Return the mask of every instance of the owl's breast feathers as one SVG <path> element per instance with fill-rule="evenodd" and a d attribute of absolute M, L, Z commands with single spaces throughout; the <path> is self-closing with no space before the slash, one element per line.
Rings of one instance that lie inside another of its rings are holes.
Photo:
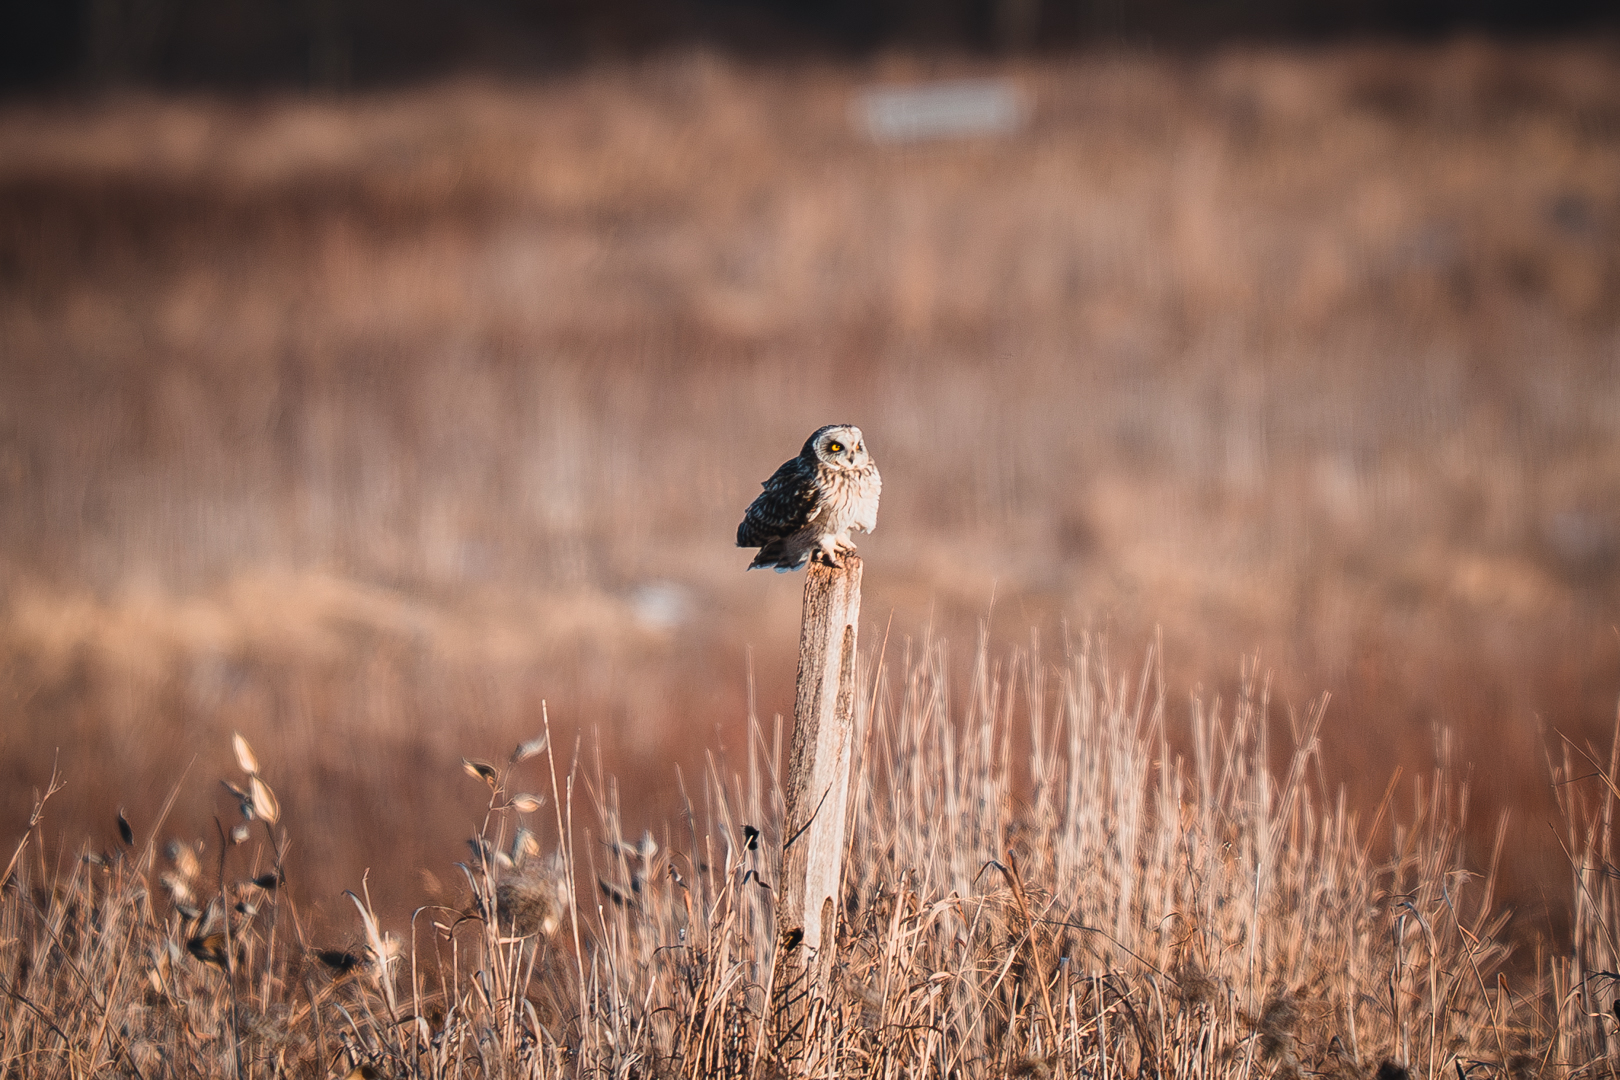
<path fill-rule="evenodd" d="M 869 463 L 861 469 L 853 471 L 820 466 L 818 478 L 821 489 L 820 525 L 825 533 L 846 534 L 850 528 L 869 533 L 875 529 L 877 512 L 881 491 L 881 477 L 875 465 Z"/>

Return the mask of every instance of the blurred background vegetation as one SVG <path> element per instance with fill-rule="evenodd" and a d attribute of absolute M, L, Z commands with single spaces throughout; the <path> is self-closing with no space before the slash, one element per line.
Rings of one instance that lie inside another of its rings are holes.
<path fill-rule="evenodd" d="M 1321 42 L 1354 37 L 1434 39 L 1461 32 L 1512 35 L 1564 34 L 1620 25 L 1614 5 L 1600 0 L 1179 0 L 756 0 L 300 0 L 74 0 L 58 3 L 0 0 L 0 84 L 15 87 L 129 83 L 235 89 L 266 86 L 371 87 L 468 70 L 523 76 L 698 44 L 753 56 L 862 55 L 893 48 L 978 54 L 1053 53 L 1120 43 L 1199 48 L 1234 41 Z"/>
<path fill-rule="evenodd" d="M 392 897 L 432 896 L 485 805 L 458 757 L 497 757 L 550 720 L 590 761 L 595 792 L 619 775 L 627 832 L 661 828 L 746 739 L 746 718 L 790 712 L 800 576 L 744 575 L 732 530 L 759 482 L 821 422 L 862 424 L 887 481 L 880 531 L 864 541 L 868 656 L 935 636 L 1059 655 L 1082 635 L 1103 639 L 1123 668 L 1161 640 L 1171 701 L 1231 692 L 1246 655 L 1274 674 L 1271 716 L 1280 748 L 1306 702 L 1330 691 L 1323 786 L 1372 807 L 1395 770 L 1472 769 L 1479 844 L 1513 812 L 1504 883 L 1539 930 L 1547 882 L 1568 876 L 1551 838 L 1547 745 L 1607 736 L 1620 692 L 1620 52 L 1599 5 L 1177 3 L 485 4 L 100 0 L 0 7 L 9 96 L 0 106 L 0 829 L 19 831 L 58 751 L 71 788 L 51 806 L 61 836 L 111 844 L 117 807 L 148 829 L 170 786 L 186 777 L 168 832 L 211 838 L 233 729 L 248 735 L 298 832 L 291 886 L 324 903 L 370 868 Z M 1023 124 L 997 136 L 879 146 L 856 121 L 866 89 L 966 76 L 1002 79 L 1026 106 Z"/>

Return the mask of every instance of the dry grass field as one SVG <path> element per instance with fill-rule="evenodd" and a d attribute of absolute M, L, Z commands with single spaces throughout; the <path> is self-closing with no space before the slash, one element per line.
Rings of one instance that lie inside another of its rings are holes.
<path fill-rule="evenodd" d="M 559 755 L 549 726 L 496 764 L 468 764 L 486 806 L 452 895 L 390 918 L 368 881 L 351 892 L 347 942 L 319 932 L 282 881 L 302 824 L 266 785 L 290 770 L 238 739 L 224 779 L 254 810 L 228 815 L 214 844 L 121 835 L 111 852 L 61 860 L 30 830 L 8 861 L 0 904 L 0 1067 L 8 1076 L 387 1077 L 921 1077 L 1385 1080 L 1613 1076 L 1616 1068 L 1616 865 L 1607 854 L 1620 793 L 1620 727 L 1607 763 L 1570 748 L 1557 766 L 1574 947 L 1535 950 L 1515 964 L 1496 872 L 1506 852 L 1501 831 L 1484 868 L 1471 867 L 1462 833 L 1460 776 L 1438 769 L 1363 818 L 1320 789 L 1322 709 L 1301 716 L 1293 752 L 1273 771 L 1266 684 L 1250 669 L 1235 699 L 1172 720 L 1161 671 L 1118 677 L 1085 648 L 1055 660 L 1031 650 L 1004 667 L 977 650 L 962 710 L 954 712 L 946 646 L 889 659 L 856 697 L 859 743 L 841 918 L 809 984 L 772 924 L 782 728 L 751 726 L 731 776 L 713 768 L 682 789 L 682 815 L 636 841 L 626 835 L 613 784 L 597 777 L 595 807 L 580 805 L 589 779 Z M 62 793 L 49 783 L 30 814 L 36 824 Z M 1189 739 L 1187 756 L 1172 753 L 1172 730 Z M 1362 836 L 1388 836 L 1378 855 Z"/>
<path fill-rule="evenodd" d="M 1472 913 L 1442 933 L 1437 865 L 1490 863 L 1499 811 L 1511 810 L 1496 891 L 1517 909 L 1516 941 L 1578 932 L 1577 919 L 1550 777 L 1565 735 L 1608 745 L 1620 676 L 1620 52 L 1610 43 L 1506 47 L 1463 41 L 1431 48 L 1235 49 L 1198 58 L 1121 54 L 995 67 L 892 57 L 869 65 L 765 68 L 698 53 L 513 86 L 470 82 L 336 99 L 124 97 L 0 106 L 0 832 L 19 838 L 55 762 L 67 786 L 47 803 L 30 882 L 53 881 L 55 855 L 117 850 L 120 806 L 151 859 L 62 873 L 61 895 L 147 888 L 167 840 L 204 841 L 206 862 L 232 824 L 230 733 L 240 730 L 264 758 L 292 836 L 285 875 L 309 925 L 349 932 L 363 875 L 385 920 L 461 895 L 454 866 L 485 819 L 487 792 L 459 770 L 461 755 L 496 759 L 549 721 L 562 772 L 580 755 L 580 806 L 615 798 L 625 833 L 664 836 L 711 777 L 729 785 L 752 755 L 749 722 L 789 710 L 801 577 L 747 574 L 731 534 L 756 485 L 821 422 L 860 423 L 887 480 L 879 531 L 866 540 L 865 648 L 968 669 L 981 632 L 992 664 L 1027 664 L 1032 635 L 1059 669 L 1083 654 L 1128 671 L 1161 639 L 1168 745 L 1195 760 L 1189 701 L 1234 700 L 1245 655 L 1273 674 L 1263 727 L 1278 777 L 1319 693 L 1332 693 L 1311 759 L 1315 821 L 1348 831 L 1287 849 L 1362 889 L 1392 888 L 1364 867 L 1409 856 L 1368 826 L 1397 767 L 1401 808 L 1436 767 L 1469 797 L 1432 823 L 1438 854 L 1416 882 L 1433 949 L 1486 949 Z M 1011 77 L 1032 109 L 1026 129 L 1004 138 L 875 147 L 849 119 L 861 86 L 964 74 Z M 979 842 L 922 859 L 916 902 L 941 927 L 1002 878 L 959 879 L 1002 848 Z M 1101 959 L 1048 1004 L 1099 1018 L 1129 999 L 1138 1025 L 1198 1024 L 1190 1007 L 1106 989 Z M 984 939 L 939 931 L 933 972 L 994 964 Z M 1463 982 L 1465 1039 L 1500 1029 L 1494 987 Z M 1040 806 L 1039 774 L 998 761 L 997 805 Z M 1080 878 L 1033 845 L 1023 874 L 1054 897 Z M 574 973 L 590 993 L 643 994 L 642 974 Z M 956 1024 L 994 995 L 941 982 Z M 1267 987 L 1249 979 L 1218 1022 L 1263 1010 Z M 967 717 L 971 679 L 941 676 L 934 691 Z M 613 921 L 599 931 L 640 958 L 653 939 Z M 1000 1054 L 983 1025 L 940 1054 Z M 1029 724 L 999 728 L 1014 762 L 1033 754 Z M 915 807 L 874 803 L 870 828 L 897 829 Z M 1354 953 L 1353 970 L 1389 976 L 1389 956 Z M 1304 952 L 1276 961 L 1285 982 L 1317 962 Z M 131 942 L 179 917 L 158 902 Z M 670 1037 L 650 1013 L 627 1045 Z M 283 971 L 263 1006 L 302 992 Z M 284 962 L 287 930 L 251 963 Z M 897 1009 L 933 1009 L 910 983 Z M 650 926 L 684 908 L 665 891 Z M 607 858 L 598 827 L 578 858 Z"/>
<path fill-rule="evenodd" d="M 685 791 L 684 814 L 656 837 L 628 840 L 611 793 L 589 814 L 575 803 L 581 777 L 540 737 L 487 768 L 486 813 L 456 896 L 389 920 L 369 887 L 351 892 L 352 943 L 321 945 L 277 881 L 299 824 L 261 786 L 282 769 L 239 742 L 230 776 L 260 811 L 228 849 L 131 840 L 106 857 L 60 865 L 24 844 L 10 862 L 0 905 L 0 947 L 10 1008 L 0 1026 L 0 1063 L 10 1075 L 460 1077 L 940 1077 L 1393 1078 L 1613 1075 L 1612 960 L 1614 865 L 1601 857 L 1620 771 L 1573 758 L 1592 785 L 1566 787 L 1572 860 L 1586 860 L 1576 951 L 1535 955 L 1529 974 L 1510 978 L 1494 872 L 1471 873 L 1459 843 L 1456 776 L 1438 770 L 1396 809 L 1386 799 L 1369 822 L 1315 793 L 1321 710 L 1306 715 L 1282 773 L 1270 770 L 1264 683 L 1248 678 L 1236 702 L 1171 722 L 1157 673 L 1116 678 L 1084 650 L 1055 663 L 1033 652 L 1005 669 L 978 651 L 965 712 L 952 717 L 945 650 L 936 646 L 885 666 L 858 711 L 867 752 L 852 785 L 853 816 L 840 935 L 823 949 L 821 981 L 808 989 L 774 936 L 770 912 L 781 795 L 771 766 L 782 732 L 752 728 L 734 777 L 711 771 Z M 1390 829 L 1390 854 L 1374 856 L 1357 835 Z M 1166 738 L 1174 725 L 1195 747 L 1172 761 Z M 1006 752 L 1014 730 L 1030 745 L 1025 756 Z M 529 824 L 561 838 L 549 851 Z M 582 885 L 594 903 L 569 904 Z"/>

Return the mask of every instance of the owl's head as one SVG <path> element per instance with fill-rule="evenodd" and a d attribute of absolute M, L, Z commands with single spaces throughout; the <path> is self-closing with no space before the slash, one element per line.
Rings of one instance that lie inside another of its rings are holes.
<path fill-rule="evenodd" d="M 853 425 L 838 424 L 822 427 L 810 436 L 803 449 L 802 454 L 834 468 L 858 470 L 867 466 L 871 460 L 866 448 L 861 430 Z"/>

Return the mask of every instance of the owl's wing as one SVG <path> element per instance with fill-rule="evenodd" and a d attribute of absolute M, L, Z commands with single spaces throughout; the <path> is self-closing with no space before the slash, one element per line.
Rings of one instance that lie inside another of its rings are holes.
<path fill-rule="evenodd" d="M 748 508 L 737 532 L 737 547 L 761 547 L 774 539 L 789 535 L 808 525 L 816 504 L 817 493 L 812 477 L 806 475 L 799 460 L 795 458 L 784 463 L 762 486 L 762 492 Z"/>

